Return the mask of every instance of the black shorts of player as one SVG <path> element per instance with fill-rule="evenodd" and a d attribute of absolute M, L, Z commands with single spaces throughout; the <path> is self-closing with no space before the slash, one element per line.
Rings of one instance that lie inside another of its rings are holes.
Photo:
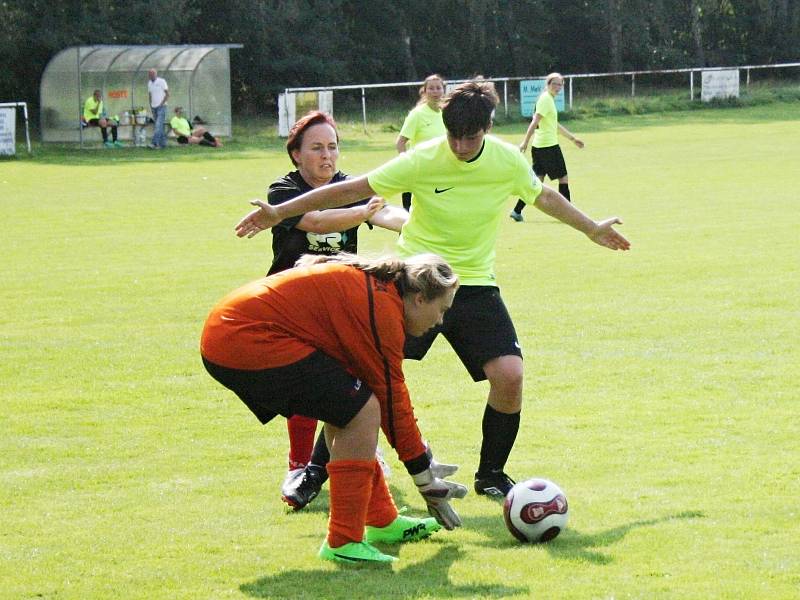
<path fill-rule="evenodd" d="M 176 138 L 177 143 L 180 144 L 188 144 L 189 140 L 187 136 L 179 135 Z"/>
<path fill-rule="evenodd" d="M 552 180 L 556 180 L 567 176 L 567 170 L 563 154 L 559 145 L 540 148 L 533 147 L 531 151 L 533 168 L 536 175 L 540 178 L 548 177 Z"/>
<path fill-rule="evenodd" d="M 348 373 L 341 364 L 321 351 L 316 351 L 307 357 L 297 362 L 282 367 L 251 371 L 227 368 L 212 363 L 203 357 L 203 364 L 211 376 L 224 386 L 236 393 L 263 425 L 279 414 L 287 418 L 297 414 L 311 417 L 338 427 L 345 427 L 367 402 L 372 393 L 366 384 Z"/>
<path fill-rule="evenodd" d="M 442 325 L 435 327 L 422 336 L 418 337 L 408 336 L 405 343 L 405 359 L 421 360 L 426 354 L 436 337 L 441 333 L 455 351 L 475 382 L 486 380 L 484 365 L 491 360 L 503 356 L 512 355 L 522 357 L 522 353 L 512 321 L 502 299 L 498 288 L 494 286 L 466 286 L 460 286 L 456 293 L 451 308 L 445 312 Z"/>

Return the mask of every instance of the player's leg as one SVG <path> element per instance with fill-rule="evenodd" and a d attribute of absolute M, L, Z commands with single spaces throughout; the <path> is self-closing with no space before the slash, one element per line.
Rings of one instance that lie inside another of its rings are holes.
<path fill-rule="evenodd" d="M 301 510 L 317 497 L 328 478 L 327 464 L 331 460 L 327 445 L 323 427 L 320 431 L 309 457 L 304 458 L 307 464 L 301 467 L 296 467 L 302 457 L 298 454 L 290 454 L 290 468 L 281 488 L 281 499 L 288 504 L 296 511 Z M 311 430 L 311 441 L 315 430 Z"/>
<path fill-rule="evenodd" d="M 513 324 L 498 289 L 492 286 L 462 286 L 457 292 L 451 309 L 445 314 L 442 332 L 476 382 L 489 379 L 490 388 L 482 422 L 483 437 L 478 468 L 475 477 L 475 492 L 497 498 L 504 498 L 514 481 L 503 472 L 518 432 L 522 398 L 522 353 Z"/>
<path fill-rule="evenodd" d="M 475 477 L 475 488 L 477 493 L 503 500 L 515 482 L 505 473 L 505 466 L 517 437 L 520 421 L 522 398 L 523 366 L 521 357 L 512 355 L 499 357 L 488 362 L 484 367 L 490 387 L 482 422 L 483 439 L 478 470 Z"/>
<path fill-rule="evenodd" d="M 303 473 L 310 460 L 312 452 L 318 420 L 300 415 L 295 415 L 287 420 L 287 429 L 289 440 L 288 471 L 281 486 L 281 498 L 296 510 L 305 506 L 311 500 L 306 500 L 296 492 L 301 482 Z"/>
<path fill-rule="evenodd" d="M 536 149 L 532 147 L 531 151 L 532 153 L 532 167 L 534 172 L 541 182 L 543 181 L 546 174 L 540 160 L 537 164 L 536 153 Z M 522 222 L 524 218 L 521 213 L 527 204 L 521 199 L 519 199 L 514 208 L 509 215 L 511 219 L 517 222 Z"/>
<path fill-rule="evenodd" d="M 110 127 L 112 136 L 112 143 L 116 146 L 121 146 L 118 142 L 118 131 L 117 122 L 112 119 L 103 119 L 103 127 Z"/>
<path fill-rule="evenodd" d="M 201 138 L 200 144 L 206 146 L 213 147 L 217 147 L 217 140 L 207 131 L 203 130 L 203 132 L 201 135 L 193 132 L 193 135 L 197 135 Z"/>
<path fill-rule="evenodd" d="M 363 540 L 368 511 L 373 491 L 373 478 L 378 467 L 375 457 L 378 430 L 380 425 L 380 407 L 376 397 L 370 392 L 367 401 L 356 414 L 343 425 L 327 422 L 325 428 L 331 459 L 328 465 L 330 477 L 330 512 L 327 536 L 319 551 L 319 558 L 341 562 L 391 562 L 395 558 L 384 554 Z"/>
<path fill-rule="evenodd" d="M 112 145 L 109 141 L 108 138 L 107 124 L 105 119 L 93 119 L 89 121 L 90 124 L 99 128 L 100 129 L 104 145 L 108 147 Z"/>
<path fill-rule="evenodd" d="M 280 414 L 287 416 L 300 414 L 324 421 L 330 430 L 328 442 L 331 449 L 331 512 L 328 533 L 319 554 L 324 559 L 352 562 L 374 561 L 387 562 L 394 560 L 363 541 L 366 517 L 372 490 L 372 480 L 376 463 L 374 458 L 381 415 L 380 406 L 368 386 L 353 377 L 334 359 L 317 350 L 306 358 L 287 366 L 257 371 L 242 371 L 219 366 L 202 359 L 206 369 L 218 382 L 235 392 L 263 424 Z"/>
<path fill-rule="evenodd" d="M 558 180 L 559 181 L 558 190 L 570 203 L 571 201 L 571 196 L 569 186 L 569 180 L 566 175 Z"/>
<path fill-rule="evenodd" d="M 316 352 L 306 359 L 304 381 L 295 383 L 304 393 L 292 392 L 292 397 L 287 403 L 287 412 L 315 418 L 325 423 L 324 430 L 331 458 L 327 468 L 330 479 L 330 512 L 328 533 L 318 554 L 322 559 L 349 562 L 376 561 L 385 563 L 395 558 L 385 555 L 364 541 L 366 517 L 370 502 L 374 472 L 377 464 L 375 458 L 381 411 L 376 397 L 365 383 L 355 378 L 337 361 L 321 352 Z"/>
<path fill-rule="evenodd" d="M 366 540 L 370 543 L 382 542 L 391 543 L 411 542 L 427 538 L 433 533 L 441 529 L 441 525 L 433 517 L 417 518 L 399 514 L 388 487 L 385 481 L 383 470 L 376 460 L 372 486 L 372 493 L 366 519 Z"/>
<path fill-rule="evenodd" d="M 568 173 L 563 153 L 560 146 L 556 146 L 552 154 L 550 168 L 550 178 L 553 180 L 558 180 L 558 191 L 571 203 Z"/>

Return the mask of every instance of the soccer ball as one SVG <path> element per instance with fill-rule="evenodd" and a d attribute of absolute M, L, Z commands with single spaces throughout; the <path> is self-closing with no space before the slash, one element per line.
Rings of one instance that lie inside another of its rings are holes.
<path fill-rule="evenodd" d="M 516 484 L 507 494 L 503 508 L 506 525 L 512 535 L 522 542 L 540 543 L 549 541 L 556 537 L 566 526 L 568 518 L 568 505 L 565 493 L 554 483 L 544 479 L 534 478 Z"/>

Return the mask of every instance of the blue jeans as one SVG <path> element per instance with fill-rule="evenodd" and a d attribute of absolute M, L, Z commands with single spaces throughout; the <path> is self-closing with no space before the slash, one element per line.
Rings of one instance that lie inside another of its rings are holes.
<path fill-rule="evenodd" d="M 165 131 L 166 105 L 163 105 L 158 107 L 152 108 L 154 121 L 155 121 L 154 127 L 154 131 L 152 139 L 152 145 L 162 147 L 166 147 L 167 143 L 167 139 Z"/>

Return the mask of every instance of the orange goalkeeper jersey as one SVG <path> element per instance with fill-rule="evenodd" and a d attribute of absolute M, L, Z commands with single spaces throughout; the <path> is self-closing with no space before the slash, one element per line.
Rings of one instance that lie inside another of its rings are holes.
<path fill-rule="evenodd" d="M 388 440 L 403 461 L 412 460 L 426 451 L 417 426 L 402 370 L 403 350 L 405 338 L 403 300 L 395 284 L 382 282 L 356 268 L 335 263 L 327 263 L 292 269 L 252 282 L 228 294 L 212 310 L 205 324 L 201 340 L 201 353 L 207 360 L 224 367 L 245 370 L 259 370 L 283 366 L 299 361 L 318 349 L 340 362 L 351 374 L 367 383 L 380 402 L 382 414 L 381 425 Z"/>

